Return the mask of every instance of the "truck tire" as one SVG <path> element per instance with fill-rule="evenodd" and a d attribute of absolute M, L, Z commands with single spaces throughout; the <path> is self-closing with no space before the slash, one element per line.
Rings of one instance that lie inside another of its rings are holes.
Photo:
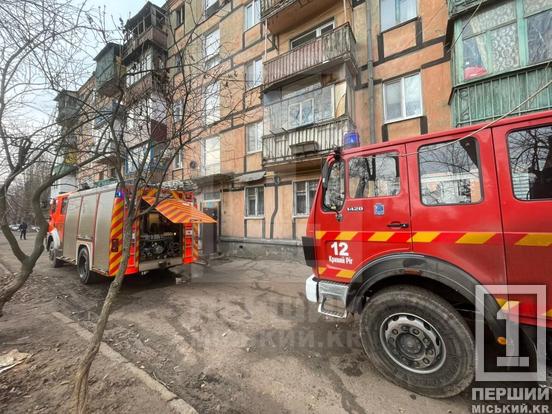
<path fill-rule="evenodd" d="M 429 291 L 418 287 L 402 285 L 385 288 L 369 299 L 362 312 L 360 323 L 360 336 L 363 347 L 368 357 L 383 376 L 394 383 L 419 394 L 434 398 L 447 398 L 458 394 L 467 388 L 473 381 L 475 365 L 474 340 L 472 333 L 461 315 L 446 301 Z"/>
<path fill-rule="evenodd" d="M 54 242 L 50 241 L 48 244 L 48 253 L 50 264 L 51 262 L 52 267 L 57 268 L 61 267 L 63 265 L 63 261 L 57 258 L 57 251 L 54 246 Z"/>
<path fill-rule="evenodd" d="M 100 280 L 99 279 L 98 275 L 90 270 L 90 262 L 88 250 L 87 248 L 82 248 L 79 252 L 77 262 L 77 266 L 80 282 L 86 285 L 96 283 Z"/>

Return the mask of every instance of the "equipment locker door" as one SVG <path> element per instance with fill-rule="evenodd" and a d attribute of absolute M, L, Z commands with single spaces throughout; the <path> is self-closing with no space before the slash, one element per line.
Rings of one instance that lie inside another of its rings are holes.
<path fill-rule="evenodd" d="M 407 167 L 404 144 L 388 147 L 349 154 L 343 160 L 334 162 L 331 168 L 327 189 L 322 195 L 321 203 L 317 203 L 316 222 L 315 220 L 316 256 L 319 263 L 318 273 L 321 277 L 338 281 L 349 281 L 363 266 L 380 256 L 395 253 L 411 251 L 410 215 Z"/>
<path fill-rule="evenodd" d="M 407 144 L 409 170 L 411 187 L 412 231 L 413 251 L 433 257 L 452 264 L 466 272 L 482 284 L 506 284 L 502 228 L 492 141 L 490 130 L 484 130 L 471 137 L 466 137 L 462 134 L 436 138 Z"/>
<path fill-rule="evenodd" d="M 543 125 L 541 121 L 533 121 L 524 127 L 508 125 L 494 128 L 493 131 L 503 219 L 508 283 L 512 285 L 547 285 L 547 325 L 552 328 L 552 122 Z M 519 303 L 520 322 L 534 323 L 535 311 L 535 296 L 510 295 L 511 304 Z"/>

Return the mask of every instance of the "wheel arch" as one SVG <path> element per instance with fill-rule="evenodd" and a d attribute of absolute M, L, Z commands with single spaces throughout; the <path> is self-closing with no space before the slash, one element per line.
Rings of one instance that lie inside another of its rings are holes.
<path fill-rule="evenodd" d="M 446 261 L 434 257 L 418 254 L 408 253 L 389 255 L 378 259 L 368 264 L 355 274 L 351 282 L 347 295 L 346 305 L 348 310 L 355 313 L 360 313 L 369 297 L 378 291 L 388 286 L 399 284 L 408 284 L 423 287 L 437 294 L 454 306 L 460 304 L 471 306 L 474 310 L 476 306 L 476 286 L 482 285 L 475 278 L 460 268 Z M 487 325 L 495 337 L 505 336 L 505 321 L 496 319 L 500 306 L 491 294 L 486 294 L 484 302 L 484 318 Z"/>

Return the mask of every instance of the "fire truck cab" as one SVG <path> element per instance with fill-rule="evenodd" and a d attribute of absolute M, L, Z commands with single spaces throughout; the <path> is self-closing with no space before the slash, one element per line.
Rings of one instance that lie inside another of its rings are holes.
<path fill-rule="evenodd" d="M 64 262 L 76 264 L 81 282 L 85 284 L 92 283 L 98 279 L 98 275 L 114 277 L 121 266 L 123 242 L 123 221 L 126 213 L 124 190 L 114 185 L 63 194 L 52 200 L 50 214 L 49 228 L 46 238 L 46 246 L 51 264 L 55 267 L 61 266 Z M 129 260 L 125 274 L 133 274 L 171 267 L 195 261 L 198 255 L 198 232 L 200 223 L 214 223 L 213 219 L 195 208 L 193 194 L 179 191 L 164 190 L 157 196 L 157 189 L 143 189 L 140 207 L 144 212 L 133 225 Z"/>
<path fill-rule="evenodd" d="M 360 314 L 360 337 L 365 351 L 378 370 L 389 380 L 423 395 L 440 398 L 456 395 L 470 385 L 474 376 L 475 352 L 473 322 L 476 304 L 476 286 L 505 285 L 546 285 L 546 309 L 537 308 L 535 295 L 512 293 L 485 296 L 485 325 L 499 344 L 505 345 L 504 321 L 498 315 L 514 311 L 523 330 L 531 338 L 537 325 L 552 328 L 552 111 L 536 114 L 502 120 L 491 125 L 478 125 L 368 146 L 335 150 L 327 159 L 310 215 L 303 246 L 307 264 L 313 268 L 313 274 L 306 282 L 306 299 L 317 304 L 320 313 L 336 317 L 346 317 L 348 313 Z"/>

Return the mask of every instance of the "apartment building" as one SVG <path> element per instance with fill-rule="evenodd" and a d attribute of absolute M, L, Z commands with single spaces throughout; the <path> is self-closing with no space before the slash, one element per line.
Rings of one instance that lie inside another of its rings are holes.
<path fill-rule="evenodd" d="M 205 254 L 217 251 L 246 256 L 301 257 L 300 246 L 324 158 L 334 146 L 341 145 L 344 134 L 356 130 L 364 144 L 401 138 L 528 112 L 552 108 L 552 88 L 548 87 L 533 95 L 552 78 L 552 2 L 544 0 L 170 0 L 161 8 L 149 3 L 125 25 L 127 35 L 123 45 L 108 44 L 97 57 L 98 66 L 94 77 L 82 89 L 94 87 L 96 103 L 109 112 L 123 72 L 128 99 L 126 115 L 133 114 L 132 107 L 148 109 L 160 115 L 148 129 L 161 139 L 191 141 L 173 162 L 169 178 L 194 191 L 203 210 L 217 219 L 217 225 L 203 227 L 202 243 Z M 100 184 L 110 177 L 108 159 L 86 171 Z M 132 117 L 124 126 L 137 151 L 144 151 L 132 130 Z M 166 105 L 165 118 L 160 114 Z"/>

